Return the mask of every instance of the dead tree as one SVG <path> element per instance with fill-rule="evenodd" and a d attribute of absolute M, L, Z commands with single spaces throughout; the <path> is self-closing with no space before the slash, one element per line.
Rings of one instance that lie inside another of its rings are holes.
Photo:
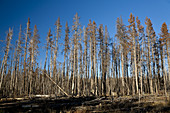
<path fill-rule="evenodd" d="M 138 58 L 139 56 L 139 65 L 140 79 L 140 90 L 141 92 L 139 93 L 143 94 L 143 68 L 142 70 L 143 66 L 144 58 L 143 59 L 144 55 L 143 53 L 144 51 L 144 28 L 141 24 L 140 19 L 139 21 L 138 17 L 136 17 L 136 21 L 138 30 L 138 36 L 140 40 L 142 40 L 141 44 L 139 44 L 138 50 L 139 48 L 138 52 L 139 51 L 138 55 L 139 54 Z"/>
<path fill-rule="evenodd" d="M 33 78 L 36 76 L 33 76 L 34 70 L 36 64 L 36 60 L 38 53 L 38 44 L 40 43 L 39 38 L 37 27 L 35 24 L 34 28 L 33 35 L 30 40 L 29 45 L 29 50 L 28 48 L 29 52 L 29 56 L 31 60 L 30 61 L 30 68 L 29 73 L 30 71 L 29 76 L 29 94 L 31 94 L 34 92 L 32 90 L 33 86 L 31 85 L 35 84 L 35 79 L 37 78 Z"/>
<path fill-rule="evenodd" d="M 160 44 L 161 48 L 161 63 L 163 74 L 162 72 L 164 80 L 164 85 L 165 95 L 167 95 L 167 84 L 166 86 L 167 82 L 167 75 L 165 67 L 165 45 L 166 47 L 167 52 L 168 64 L 168 72 L 169 70 L 169 65 L 170 67 L 169 61 L 170 63 L 169 56 L 169 52 L 168 48 L 169 50 L 168 45 L 169 47 L 168 43 L 169 39 L 168 40 L 169 36 L 169 35 L 166 23 L 163 23 L 162 25 L 161 32 L 160 36 L 161 36 L 160 40 L 161 46 Z"/>
<path fill-rule="evenodd" d="M 148 40 L 147 41 L 148 46 L 147 44 L 148 48 L 148 67 L 149 79 L 150 93 L 153 94 L 153 90 L 152 79 L 152 75 L 151 62 L 151 57 L 150 53 L 151 49 L 150 51 L 151 45 L 150 47 L 151 43 L 150 45 L 151 41 L 151 34 L 152 36 L 151 32 L 152 34 L 151 28 L 152 30 L 152 24 L 150 19 L 146 18 L 146 23 L 145 23 L 147 26 L 146 31 Z"/>
<path fill-rule="evenodd" d="M 97 44 L 96 31 L 96 24 L 93 20 L 92 34 L 93 40 L 93 53 L 94 57 L 93 55 L 94 59 L 93 62 L 94 60 L 94 69 L 93 74 L 94 72 L 93 76 L 94 74 L 93 78 L 94 76 L 94 94 L 97 96 L 98 87 L 97 83 L 98 85 L 97 80 L 98 82 L 97 72 L 96 74 L 97 69 L 96 64 L 97 66 L 97 57 L 96 53 L 97 55 L 97 50 L 96 46 Z"/>
<path fill-rule="evenodd" d="M 120 45 L 121 49 L 121 69 L 122 73 L 121 71 L 122 77 L 121 75 L 122 81 L 122 92 L 124 96 L 125 94 L 125 81 L 124 76 L 125 78 L 125 72 L 124 74 L 126 66 L 124 69 L 124 63 L 125 65 L 124 61 L 125 57 L 125 48 L 128 48 L 127 38 L 126 33 L 126 29 L 123 23 L 121 18 L 119 18 L 121 19 L 117 18 L 117 32 L 116 36 L 118 39 L 121 46 Z"/>
<path fill-rule="evenodd" d="M 5 73 L 6 75 L 7 65 L 7 60 L 9 52 L 11 40 L 13 35 L 13 28 L 12 31 L 10 27 L 9 30 L 9 31 L 7 35 L 6 41 L 7 45 L 6 43 L 5 54 L 2 62 L 1 69 L 1 73 L 0 86 L 0 90 L 2 90 L 2 85 L 4 77 Z"/>
<path fill-rule="evenodd" d="M 73 19 L 74 22 L 72 27 L 73 33 L 74 47 L 74 54 L 73 52 L 74 57 L 73 62 L 74 60 L 73 67 L 73 75 L 72 90 L 72 94 L 76 94 L 76 95 L 80 93 L 79 91 L 81 90 L 77 90 L 80 88 L 77 89 L 77 83 L 79 83 L 79 79 L 77 79 L 79 75 L 78 74 L 78 46 L 79 40 L 81 33 L 80 25 L 79 21 L 80 17 L 79 18 L 77 12 L 75 16 Z"/>
<path fill-rule="evenodd" d="M 24 74 L 23 72 L 24 80 L 24 91 L 26 95 L 28 92 L 28 86 L 27 88 L 28 82 L 27 83 L 28 79 L 26 67 L 27 63 L 26 65 L 27 60 L 26 62 L 27 52 L 27 50 L 28 40 L 31 35 L 31 33 L 30 29 L 31 31 L 30 26 L 30 20 L 28 17 L 27 27 L 25 35 L 25 41 L 24 54 Z"/>
<path fill-rule="evenodd" d="M 85 64 L 84 62 L 85 67 L 84 76 L 84 89 L 85 95 L 88 95 L 88 35 L 87 37 L 88 33 L 87 35 L 88 31 L 87 30 L 89 29 L 85 28 L 84 35 L 84 60 Z"/>
<path fill-rule="evenodd" d="M 65 86 L 67 90 L 68 93 L 69 91 L 69 76 L 68 72 L 69 74 L 68 70 L 69 72 L 68 67 L 68 62 L 69 48 L 70 50 L 69 43 L 69 31 L 70 33 L 69 29 L 68 24 L 66 21 L 66 25 L 65 28 L 66 26 L 65 31 L 65 38 L 64 51 L 64 60 L 63 65 L 64 69 L 63 73 L 65 76 L 65 71 L 66 73 L 66 79 L 65 83 L 66 85 Z M 65 63 L 66 65 L 66 66 L 65 68 Z M 66 71 L 64 70 L 66 69 Z M 66 63 L 65 62 L 66 60 Z"/>
<path fill-rule="evenodd" d="M 45 77 L 46 72 L 47 74 L 46 70 L 47 60 L 49 47 L 50 43 L 52 39 L 50 37 L 52 36 L 51 31 L 51 29 L 49 29 L 48 35 L 46 41 L 47 41 L 46 48 L 46 55 L 45 59 L 44 66 L 43 74 L 41 83 L 42 87 L 42 94 L 46 93 L 45 92 L 45 80 L 46 82 Z"/>
<path fill-rule="evenodd" d="M 138 77 L 137 70 L 136 55 L 136 35 L 137 37 L 136 31 L 135 22 L 135 18 L 132 14 L 131 12 L 130 17 L 130 19 L 128 20 L 130 24 L 129 27 L 130 29 L 131 27 L 131 33 L 130 34 L 132 38 L 133 53 L 134 69 L 133 67 L 135 77 L 136 85 L 136 93 L 138 93 Z"/>

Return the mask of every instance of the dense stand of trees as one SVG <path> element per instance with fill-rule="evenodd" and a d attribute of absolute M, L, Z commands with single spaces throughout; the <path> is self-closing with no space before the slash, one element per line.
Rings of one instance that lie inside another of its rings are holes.
<path fill-rule="evenodd" d="M 98 96 L 115 95 L 125 95 L 146 94 L 163 94 L 167 95 L 170 88 L 170 60 L 169 56 L 170 48 L 170 33 L 168 33 L 168 29 L 166 23 L 163 23 L 158 37 L 156 35 L 151 21 L 147 16 L 145 22 L 146 26 L 146 29 L 141 23 L 138 17 L 135 18 L 131 13 L 128 21 L 130 25 L 124 25 L 121 17 L 117 19 L 117 31 L 113 39 L 110 37 L 106 26 L 101 25 L 97 26 L 96 22 L 89 20 L 89 25 L 82 27 L 80 24 L 77 12 L 73 20 L 73 25 L 71 29 L 66 21 L 65 29 L 60 23 L 60 19 L 59 17 L 55 24 L 56 28 L 53 35 L 50 28 L 47 35 L 45 49 L 45 58 L 43 61 L 43 66 L 37 61 L 38 57 L 40 38 L 36 25 L 35 25 L 32 33 L 30 26 L 30 19 L 28 19 L 26 30 L 24 32 L 21 25 L 18 38 L 15 48 L 11 49 L 11 40 L 13 37 L 13 29 L 9 29 L 6 39 L 6 45 L 4 53 L 4 57 L 0 60 L 1 65 L 0 70 L 0 92 L 1 96 L 17 97 L 19 96 L 41 94 L 41 95 L 48 94 L 54 94 L 58 96 L 64 95 L 81 96 L 86 96 L 93 95 Z M 63 50 L 64 54 L 64 61 L 58 60 L 61 56 L 59 50 Z M 65 36 L 60 35 L 63 28 L 65 31 Z M 60 45 L 59 40 L 63 40 L 62 48 Z"/>

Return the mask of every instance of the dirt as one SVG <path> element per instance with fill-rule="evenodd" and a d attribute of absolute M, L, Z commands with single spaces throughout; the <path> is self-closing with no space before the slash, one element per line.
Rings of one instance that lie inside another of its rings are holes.
<path fill-rule="evenodd" d="M 46 98 L 30 98 L 18 100 L 14 99 L 10 99 L 2 100 L 1 98 L 0 105 L 0 113 L 31 113 L 29 112 L 36 113 L 59 113 L 57 112 L 63 113 L 61 112 L 68 113 L 84 113 L 99 112 L 106 113 L 110 112 L 110 113 L 114 112 L 119 113 L 123 112 L 127 113 L 132 112 L 136 113 L 141 112 L 149 112 L 153 113 L 160 112 L 170 112 L 170 105 L 169 98 L 162 96 L 145 95 L 140 97 L 140 100 L 138 96 L 114 97 L 70 97 Z"/>

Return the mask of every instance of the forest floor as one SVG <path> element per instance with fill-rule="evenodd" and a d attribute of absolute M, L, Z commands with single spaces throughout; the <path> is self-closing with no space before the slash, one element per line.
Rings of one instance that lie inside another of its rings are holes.
<path fill-rule="evenodd" d="M 58 98 L 46 97 L 40 98 L 36 97 L 18 98 L 14 99 L 6 98 L 0 100 L 0 113 L 28 113 L 32 112 L 35 113 L 54 113 L 58 112 L 63 113 L 61 112 L 68 113 L 79 113 L 104 112 L 108 112 L 112 113 L 115 112 L 119 113 L 124 112 L 128 112 L 126 113 L 133 112 L 137 113 L 140 112 L 154 112 L 152 113 L 161 112 L 170 112 L 170 103 L 169 98 L 161 95 L 160 96 L 150 95 L 146 95 L 140 96 L 140 99 L 136 94 L 136 96 L 110 97 L 92 97 L 94 96 L 88 97 L 56 97 Z"/>

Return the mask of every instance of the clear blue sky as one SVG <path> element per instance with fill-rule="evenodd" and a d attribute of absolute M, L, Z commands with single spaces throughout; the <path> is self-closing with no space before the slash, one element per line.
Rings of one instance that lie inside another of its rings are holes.
<path fill-rule="evenodd" d="M 65 23 L 67 20 L 70 28 L 71 28 L 73 18 L 76 12 L 80 15 L 80 23 L 87 26 L 89 19 L 96 21 L 97 25 L 102 24 L 108 26 L 110 37 L 114 37 L 116 30 L 116 17 L 122 16 L 124 23 L 128 26 L 128 19 L 131 12 L 134 16 L 138 16 L 144 26 L 144 22 L 146 15 L 151 19 L 154 28 L 157 34 L 159 34 L 162 23 L 165 22 L 169 25 L 170 23 L 170 0 L 0 0 L 0 40 L 5 40 L 6 34 L 6 30 L 7 32 L 9 27 L 14 27 L 14 36 L 12 42 L 15 43 L 16 39 L 18 39 L 19 26 L 21 23 L 24 29 L 29 16 L 31 20 L 31 29 L 36 24 L 38 28 L 40 36 L 41 46 L 46 43 L 45 41 L 49 27 L 54 31 L 55 26 L 54 25 L 58 17 L 62 18 L 61 19 L 61 24 L 65 30 Z M 0 43 L 0 48 L 5 45 L 1 41 Z M 39 52 L 41 56 L 44 52 Z M 44 60 L 43 56 L 41 60 Z M 64 32 L 63 34 L 62 36 L 64 36 Z"/>

